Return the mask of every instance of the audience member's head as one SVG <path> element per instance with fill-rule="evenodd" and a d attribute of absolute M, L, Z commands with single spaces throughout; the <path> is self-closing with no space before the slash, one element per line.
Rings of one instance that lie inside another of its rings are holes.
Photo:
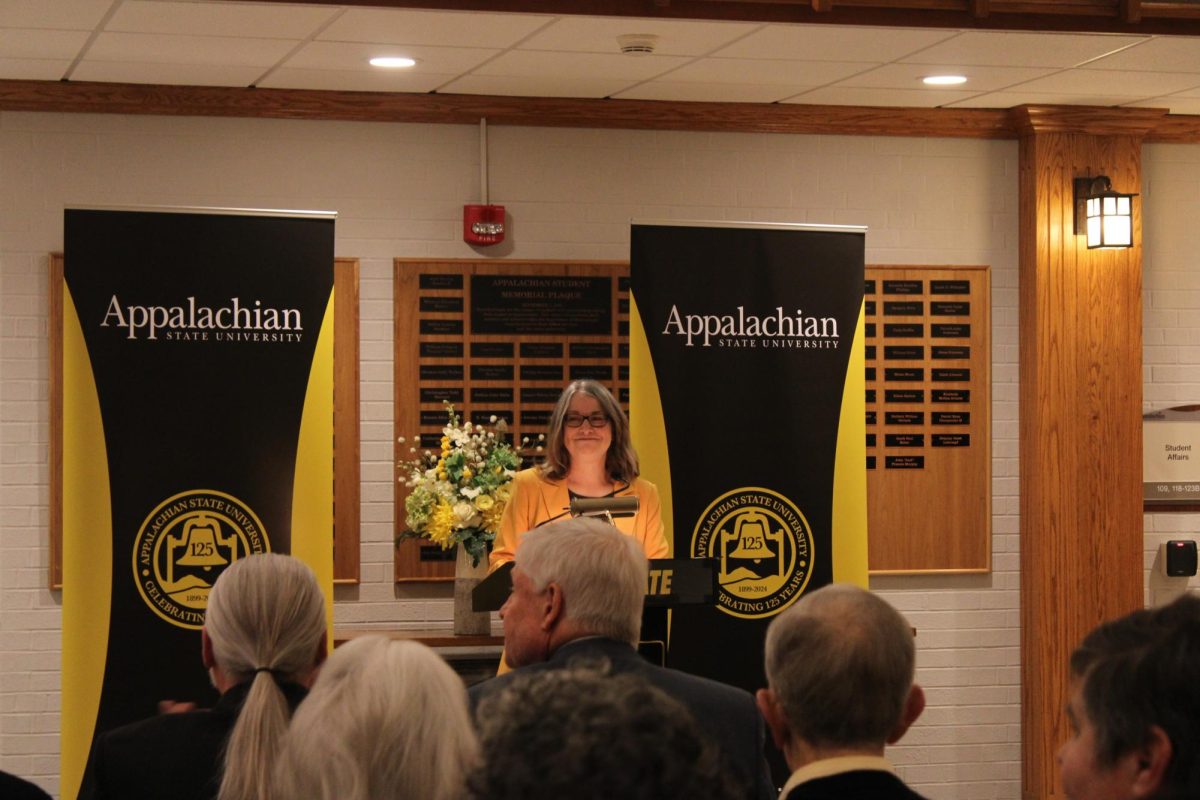
<path fill-rule="evenodd" d="M 643 600 L 647 582 L 647 561 L 639 543 L 607 523 L 593 518 L 577 518 L 542 526 L 525 534 L 515 558 L 512 593 L 501 610 L 504 626 L 506 661 L 513 668 L 544 661 L 561 645 L 584 636 L 603 636 L 636 645 L 640 631 Z"/>
<path fill-rule="evenodd" d="M 642 800 L 701 800 L 744 796 L 745 791 L 732 785 L 723 761 L 684 705 L 632 673 L 608 675 L 601 668 L 575 667 L 517 675 L 504 689 L 482 700 L 477 712 L 485 763 L 470 778 L 471 795 L 482 800 Z"/>
<path fill-rule="evenodd" d="M 1188 593 L 1164 608 L 1138 611 L 1095 628 L 1071 656 L 1072 688 L 1068 711 L 1074 735 L 1057 753 L 1065 794 L 1073 800 L 1140 798 L 1168 800 L 1200 797 L 1200 628 L 1200 599 Z"/>
<path fill-rule="evenodd" d="M 429 648 L 412 641 L 393 641 L 377 635 L 356 639 L 336 649 L 327 661 L 307 698 L 298 708 L 276 765 L 273 798 L 286 800 L 455 800 L 463 796 L 466 775 L 478 764 L 478 745 L 468 712 L 465 686 L 451 668 Z"/>
<path fill-rule="evenodd" d="M 888 603 L 869 592 L 851 585 L 831 585 L 805 595 L 791 608 L 777 616 L 767 630 L 764 664 L 769 688 L 758 691 L 759 705 L 776 741 L 793 767 L 835 754 L 859 753 L 881 755 L 885 745 L 899 739 L 924 709 L 924 694 L 914 682 L 915 645 L 912 630 L 904 618 Z"/>
<path fill-rule="evenodd" d="M 251 684 L 226 746 L 219 798 L 263 798 L 278 745 L 292 713 L 280 683 L 307 684 L 324 656 L 326 623 L 324 598 L 313 572 L 299 560 L 285 555 L 259 553 L 234 562 L 219 576 L 210 593 L 202 637 L 204 662 L 222 694 L 237 684 Z"/>

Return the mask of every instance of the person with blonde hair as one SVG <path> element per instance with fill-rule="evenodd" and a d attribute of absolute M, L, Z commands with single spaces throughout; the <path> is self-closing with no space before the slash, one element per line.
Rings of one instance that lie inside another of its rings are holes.
<path fill-rule="evenodd" d="M 631 441 L 628 419 L 611 393 L 601 384 L 592 380 L 575 380 L 564 389 L 552 411 L 547 435 L 546 460 L 542 465 L 517 472 L 511 485 L 511 497 L 504 510 L 490 563 L 492 569 L 513 560 L 523 534 L 537 527 L 569 515 L 572 498 L 637 497 L 640 508 L 633 517 L 618 517 L 613 521 L 617 528 L 637 541 L 648 558 L 667 558 L 669 552 L 662 521 L 657 487 L 639 476 L 639 462 Z"/>
<path fill-rule="evenodd" d="M 417 642 L 366 635 L 339 647 L 326 663 L 308 698 L 296 713 L 275 766 L 274 800 L 457 800 L 464 794 L 466 775 L 477 766 L 479 749 L 467 708 L 466 690 L 461 680 L 439 656 Z"/>
<path fill-rule="evenodd" d="M 211 591 L 201 636 L 202 661 L 221 696 L 214 709 L 164 714 L 112 730 L 96 738 L 82 797 L 130 800 L 161 798 L 180 800 L 268 800 L 269 779 L 280 742 L 295 709 L 305 695 L 327 650 L 324 596 L 311 569 L 291 556 L 267 553 L 248 556 L 231 564 L 217 579 Z"/>

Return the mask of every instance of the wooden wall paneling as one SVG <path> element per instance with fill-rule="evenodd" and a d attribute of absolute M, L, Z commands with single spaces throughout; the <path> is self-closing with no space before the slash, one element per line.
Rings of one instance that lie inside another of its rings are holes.
<path fill-rule="evenodd" d="M 875 336 L 867 336 L 868 552 L 870 574 L 951 573 L 988 572 L 991 568 L 991 373 L 989 268 L 983 266 L 868 265 L 865 274 L 876 290 L 866 295 L 868 333 L 873 325 Z M 919 392 L 917 399 L 896 402 L 888 392 Z M 967 293 L 944 293 L 948 287 L 943 282 L 967 283 Z M 897 294 L 887 291 L 894 282 L 898 289 L 920 285 L 920 293 Z M 889 336 L 891 326 L 921 326 L 919 337 L 906 329 Z M 949 373 L 967 371 L 965 378 L 950 379 Z M 947 351 L 966 351 L 962 356 L 947 358 Z M 915 303 L 920 313 L 907 313 Z M 948 335 L 961 329 L 964 335 Z"/>
<path fill-rule="evenodd" d="M 1133 249 L 1091 252 L 1073 232 L 1073 178 L 1107 173 L 1120 191 L 1140 191 L 1140 134 L 1101 135 L 1064 131 L 1065 125 L 1040 126 L 1037 118 L 1029 117 L 1020 145 L 1020 441 L 1022 738 L 1023 798 L 1060 797 L 1055 752 L 1069 734 L 1064 710 L 1068 694 L 1068 655 L 1096 623 L 1142 606 L 1141 391 L 1142 387 L 1141 204 L 1135 206 Z"/>
<path fill-rule="evenodd" d="M 334 383 L 334 577 L 335 583 L 353 583 L 359 580 L 360 527 L 359 388 L 358 284 L 359 268 L 358 259 L 339 258 L 335 260 Z M 62 253 L 52 253 L 49 258 L 49 355 L 50 361 L 49 394 L 50 402 L 49 553 L 48 580 L 51 589 L 62 589 L 62 461 L 63 453 L 62 334 L 64 291 Z"/>
<path fill-rule="evenodd" d="M 493 414 L 506 417 L 516 445 L 528 437 L 531 447 L 523 453 L 530 458 L 559 392 L 570 379 L 594 376 L 620 396 L 628 397 L 627 312 L 621 304 L 627 297 L 628 264 L 613 262 L 432 261 L 413 259 L 395 259 L 395 372 L 394 391 L 396 435 L 407 440 L 396 444 L 396 463 L 411 460 L 414 441 L 424 434 L 432 448 L 445 420 L 440 400 L 431 394 L 440 388 L 459 392 L 454 405 L 464 420 L 485 421 Z M 593 335 L 478 333 L 471 329 L 472 276 L 581 277 L 611 278 L 611 326 L 605 333 Z M 448 581 L 454 578 L 453 554 L 423 541 L 405 541 L 396 548 L 395 569 L 396 581 Z M 405 530 L 404 489 L 397 471 L 395 532 Z M 586 349 L 577 353 L 572 345 L 602 346 L 603 356 Z M 437 355 L 432 346 L 461 349 L 444 349 L 445 355 Z M 509 401 L 492 400 L 511 391 Z M 429 276 L 425 288 L 421 287 L 421 275 Z M 536 350 L 548 346 L 552 352 Z"/>
<path fill-rule="evenodd" d="M 50 409 L 49 476 L 49 562 L 48 573 L 49 589 L 62 589 L 63 575 L 62 551 L 63 541 L 63 425 L 63 343 L 62 339 L 64 288 L 63 272 L 64 264 L 63 253 L 52 253 L 49 257 L 49 387 Z"/>
<path fill-rule="evenodd" d="M 357 583 L 360 578 L 360 423 L 359 400 L 359 260 L 350 258 L 336 258 L 334 272 L 335 298 L 334 343 L 334 583 Z"/>

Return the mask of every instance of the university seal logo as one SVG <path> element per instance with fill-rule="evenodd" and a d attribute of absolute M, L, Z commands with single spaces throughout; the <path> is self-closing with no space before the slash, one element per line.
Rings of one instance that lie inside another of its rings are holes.
<path fill-rule="evenodd" d="M 813 559 L 813 538 L 810 527 L 799 509 L 786 497 L 769 489 L 757 487 L 744 487 L 728 492 L 714 500 L 702 514 L 695 527 L 691 543 L 691 557 L 716 559 L 719 567 L 717 608 L 732 616 L 749 619 L 770 617 L 784 610 L 801 595 L 811 576 Z"/>
<path fill-rule="evenodd" d="M 260 519 L 246 504 L 231 495 L 211 490 L 192 490 L 175 495 L 162 502 L 145 518 L 135 539 L 133 553 L 133 570 L 136 585 L 143 600 L 159 617 L 176 626 L 193 629 L 202 627 L 209 594 L 213 584 L 224 569 L 241 557 L 271 550 Z"/>

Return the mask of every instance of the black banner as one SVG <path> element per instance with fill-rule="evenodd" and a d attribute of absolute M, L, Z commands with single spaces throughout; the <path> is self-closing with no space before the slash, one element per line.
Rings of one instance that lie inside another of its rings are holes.
<path fill-rule="evenodd" d="M 200 661 L 200 634 L 209 588 L 227 565 L 253 552 L 293 552 L 293 535 L 311 537 L 310 525 L 324 525 L 325 558 L 331 559 L 332 489 L 332 310 L 334 221 L 329 215 L 303 216 L 68 210 L 65 217 L 64 386 L 71 398 L 64 409 L 64 796 L 73 796 L 93 734 L 155 713 L 158 700 L 173 698 L 210 704 L 216 699 Z M 297 495 L 312 491 L 314 476 L 328 502 L 329 519 L 297 520 Z M 106 476 L 79 484 L 73 476 L 94 468 L 101 459 Z M 329 463 L 306 463 L 328 451 Z M 318 576 L 332 576 L 314 563 Z M 111 536 L 101 534 L 110 519 Z"/>
<path fill-rule="evenodd" d="M 865 583 L 865 427 L 862 344 L 855 336 L 863 303 L 863 231 L 793 227 L 709 227 L 635 224 L 632 235 L 631 387 L 634 433 L 646 476 L 659 484 L 664 509 L 672 509 L 673 557 L 714 558 L 719 574 L 715 606 L 677 609 L 673 617 L 668 664 L 752 690 L 762 686 L 762 638 L 768 621 L 808 590 L 838 579 Z"/>

